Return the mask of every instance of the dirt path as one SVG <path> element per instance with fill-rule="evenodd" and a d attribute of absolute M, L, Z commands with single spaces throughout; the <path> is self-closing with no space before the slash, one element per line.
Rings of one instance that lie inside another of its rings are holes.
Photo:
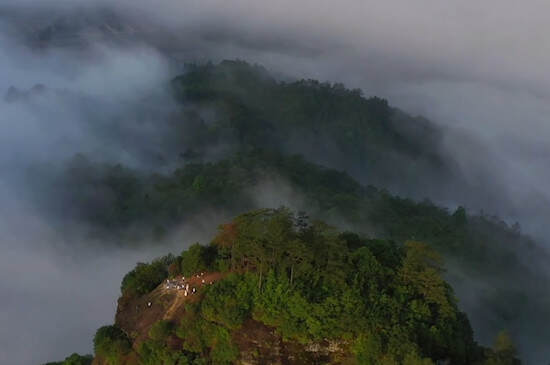
<path fill-rule="evenodd" d="M 175 295 L 175 298 L 165 313 L 163 317 L 164 320 L 171 320 L 179 317 L 184 311 L 184 304 L 187 302 L 194 301 L 198 299 L 201 293 L 201 288 L 207 285 L 209 285 L 221 279 L 224 275 L 218 272 L 210 273 L 204 272 L 199 274 L 188 277 L 183 280 L 183 276 L 179 276 L 171 280 L 178 283 L 181 287 L 189 285 L 189 291 L 187 296 L 185 296 L 185 289 L 166 288 L 166 282 L 161 283 L 160 290 L 163 292 L 168 292 Z M 195 293 L 192 292 L 193 288 L 197 289 Z"/>
<path fill-rule="evenodd" d="M 137 298 L 132 298 L 128 301 L 124 301 L 120 298 L 115 319 L 115 323 L 128 333 L 137 345 L 148 337 L 148 332 L 153 324 L 162 319 L 177 322 L 185 315 L 186 309 L 185 304 L 190 302 L 199 301 L 204 291 L 204 287 L 221 279 L 226 275 L 218 272 L 210 273 L 205 272 L 201 275 L 194 275 L 183 280 L 183 275 L 169 280 L 171 280 L 182 287 L 183 283 L 189 284 L 189 291 L 186 297 L 184 289 L 177 289 L 177 285 L 167 285 L 166 280 L 150 293 Z M 192 294 L 192 288 L 196 288 L 196 293 Z"/>

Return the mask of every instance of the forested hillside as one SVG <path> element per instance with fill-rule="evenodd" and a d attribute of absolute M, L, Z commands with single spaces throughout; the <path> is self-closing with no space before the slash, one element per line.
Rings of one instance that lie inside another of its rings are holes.
<path fill-rule="evenodd" d="M 443 265 L 438 254 L 426 244 L 414 241 L 398 244 L 391 241 L 371 239 L 349 232 L 341 232 L 321 221 L 311 221 L 304 215 L 283 208 L 275 210 L 266 209 L 249 212 L 220 227 L 217 235 L 208 246 L 194 245 L 177 257 L 170 255 L 148 264 L 140 264 L 123 279 L 115 325 L 99 328 L 94 340 L 95 364 L 222 364 L 231 362 L 254 364 L 276 363 L 403 364 L 432 364 L 439 360 L 457 364 L 517 364 L 512 343 L 491 350 L 476 345 L 466 315 L 458 310 L 452 288 L 442 279 Z M 185 282 L 191 283 L 192 290 L 182 288 Z M 250 331 L 255 331 L 257 338 L 250 340 Z M 173 288 L 171 281 L 183 284 Z"/>
<path fill-rule="evenodd" d="M 239 150 L 256 147 L 268 148 L 287 153 L 298 153 L 315 162 L 320 162 L 329 167 L 337 166 L 355 175 L 366 177 L 371 184 L 390 183 L 395 184 L 397 180 L 410 183 L 423 180 L 423 173 L 437 173 L 439 179 L 451 177 L 451 166 L 446 166 L 439 154 L 439 130 L 422 118 L 413 118 L 388 105 L 387 101 L 377 97 L 363 98 L 361 90 L 348 90 L 341 84 L 322 83 L 315 80 L 304 80 L 283 82 L 275 80 L 262 66 L 253 66 L 241 61 L 224 61 L 217 65 L 188 66 L 188 72 L 172 81 L 176 99 L 187 105 L 193 105 L 191 115 L 197 119 L 193 133 L 198 132 L 189 141 L 189 148 L 199 156 L 207 154 L 209 148 L 219 143 L 233 143 Z"/>
<path fill-rule="evenodd" d="M 322 219 L 334 226 L 360 233 L 356 235 L 337 234 L 323 225 L 321 236 L 307 237 L 316 226 L 280 233 L 291 235 L 277 238 L 277 245 L 303 244 L 306 251 L 326 241 L 319 238 L 330 231 L 335 244 L 346 246 L 336 266 L 324 273 L 325 266 L 297 258 L 296 270 L 316 268 L 291 285 L 285 247 L 267 263 L 267 258 L 229 260 L 225 247 L 213 244 L 214 259 L 199 270 L 233 272 L 228 278 L 204 292 L 205 302 L 219 290 L 229 299 L 236 287 L 243 289 L 246 302 L 236 304 L 240 319 L 230 323 L 203 313 L 200 306 L 188 309 L 196 318 L 211 318 L 203 324 L 219 335 L 240 327 L 248 317 L 279 330 L 279 335 L 302 343 L 325 338 L 358 338 L 356 356 L 361 359 L 361 346 L 371 346 L 376 356 L 399 362 L 410 355 L 412 360 L 453 358 L 453 363 L 471 363 L 489 357 L 477 347 L 457 308 L 467 313 L 475 330 L 487 345 L 499 331 L 506 330 L 518 338 L 519 351 L 528 342 L 530 348 L 543 348 L 550 331 L 544 324 L 550 320 L 550 279 L 539 266 L 529 264 L 547 258 L 545 251 L 521 232 L 518 224 L 510 225 L 493 216 L 464 210 L 459 199 L 450 211 L 429 201 L 400 197 L 389 191 L 408 191 L 424 185 L 424 191 L 446 189 L 455 175 L 454 167 L 440 155 L 439 131 L 423 118 L 411 118 L 379 98 L 364 98 L 360 91 L 310 80 L 282 82 L 272 77 L 265 69 L 238 61 L 225 61 L 218 65 L 187 66 L 187 73 L 173 80 L 170 87 L 178 106 L 168 122 L 177 146 L 166 146 L 166 153 L 158 159 L 176 167 L 169 172 L 127 167 L 117 163 L 97 162 L 94 156 L 76 155 L 51 185 L 64 208 L 61 213 L 87 224 L 95 237 L 114 237 L 125 246 L 134 244 L 135 226 L 149 244 L 161 244 L 164 237 L 182 224 L 210 210 L 233 216 L 252 209 L 288 205 L 293 209 L 307 211 L 312 221 Z M 369 302 L 389 290 L 389 304 L 402 308 L 387 315 L 411 311 L 382 324 L 383 316 L 369 317 L 365 312 L 357 313 L 350 333 L 335 322 L 351 321 L 343 309 L 327 328 L 315 327 L 324 319 L 288 318 L 301 324 L 275 322 L 275 317 L 292 308 L 264 308 L 266 295 L 279 290 L 294 294 L 305 307 L 291 310 L 313 314 L 320 303 L 335 300 L 330 293 L 351 293 L 359 311 L 368 311 Z M 414 276 L 427 269 L 439 282 L 437 300 L 444 300 L 451 320 L 443 319 L 425 296 L 420 302 L 399 296 L 404 284 L 401 270 L 414 251 L 439 252 L 447 261 L 447 271 L 430 259 L 406 274 Z M 358 252 L 363 252 L 384 275 L 368 295 L 359 282 L 371 274 L 355 279 Z M 214 341 L 201 326 L 192 329 L 197 342 L 186 354 L 190 360 L 211 352 Z M 163 337 L 148 344 L 150 360 L 164 349 L 166 337 L 175 338 L 180 323 L 176 323 Z M 157 263 L 163 274 L 135 294 L 146 295 L 168 275 L 166 268 L 175 258 Z M 290 222 L 287 210 L 255 212 L 263 223 L 279 217 Z M 238 240 L 234 247 L 243 255 L 264 249 Z M 238 218 L 257 229 L 253 214 Z M 442 276 L 456 288 L 457 302 L 446 285 L 441 280 Z M 426 314 L 436 333 L 423 325 Z M 395 256 L 393 261 L 385 263 L 385 255 Z M 401 322 L 396 334 L 390 327 Z M 237 354 L 228 343 L 228 353 Z M 318 283 L 308 288 L 306 283 Z"/>

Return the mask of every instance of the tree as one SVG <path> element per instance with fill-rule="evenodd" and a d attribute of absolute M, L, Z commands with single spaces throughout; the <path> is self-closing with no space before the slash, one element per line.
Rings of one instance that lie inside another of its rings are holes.
<path fill-rule="evenodd" d="M 169 278 L 170 277 L 175 277 L 181 274 L 181 257 L 179 257 L 179 258 L 169 265 L 167 269 Z"/>
<path fill-rule="evenodd" d="M 142 263 L 138 263 L 135 268 L 124 276 L 121 285 L 121 290 L 124 296 L 139 296 L 148 293 L 158 286 L 168 275 L 167 266 L 169 266 L 174 257 L 168 255 L 167 257 L 155 260 L 151 264 Z"/>
<path fill-rule="evenodd" d="M 467 217 L 466 212 L 464 207 L 460 206 L 459 206 L 453 214 L 452 216 L 455 222 L 458 226 L 464 226 L 467 222 Z"/>
<path fill-rule="evenodd" d="M 195 243 L 186 250 L 182 252 L 181 257 L 181 270 L 182 274 L 186 276 L 190 276 L 199 272 L 207 270 L 209 265 L 206 259 L 206 248 L 198 243 Z"/>
<path fill-rule="evenodd" d="M 441 256 L 434 250 L 424 243 L 410 241 L 405 244 L 406 252 L 401 269 L 399 273 L 404 285 L 412 289 L 414 294 L 419 294 L 430 304 L 437 305 L 437 314 L 447 318 L 452 317 L 454 312 L 453 308 L 454 300 L 451 295 L 449 288 L 441 276 L 443 272 L 443 264 Z"/>
<path fill-rule="evenodd" d="M 290 267 L 289 280 L 290 285 L 292 286 L 294 279 L 296 274 L 307 271 L 311 269 L 311 265 L 310 263 L 313 257 L 313 255 L 311 251 L 303 241 L 299 239 L 295 239 L 288 241 L 285 247 L 286 259 L 287 263 Z"/>
<path fill-rule="evenodd" d="M 104 326 L 98 329 L 94 337 L 94 351 L 96 355 L 107 359 L 111 365 L 117 365 L 122 357 L 131 351 L 131 341 L 124 331 L 123 331 L 117 326 L 110 325 L 108 326 Z"/>
<path fill-rule="evenodd" d="M 486 361 L 484 365 L 518 365 L 522 363 L 517 358 L 517 353 L 516 348 L 511 339 L 509 335 L 506 331 L 500 331 L 497 335 L 494 342 L 493 351 L 489 351 Z"/>
<path fill-rule="evenodd" d="M 175 328 L 174 324 L 170 321 L 165 320 L 161 320 L 153 324 L 153 325 L 149 331 L 149 336 L 152 340 L 159 341 L 163 341 L 173 332 Z"/>
<path fill-rule="evenodd" d="M 218 228 L 218 233 L 212 242 L 219 247 L 222 251 L 228 251 L 230 256 L 230 268 L 235 269 L 236 243 L 238 236 L 238 226 L 234 221 L 229 223 L 220 225 Z"/>
<path fill-rule="evenodd" d="M 244 321 L 249 316 L 252 305 L 252 289 L 247 281 L 233 274 L 231 274 L 224 280 L 213 285 L 209 288 L 202 301 L 201 306 L 202 315 L 209 321 L 220 324 L 227 328 L 232 329 L 238 328 Z"/>

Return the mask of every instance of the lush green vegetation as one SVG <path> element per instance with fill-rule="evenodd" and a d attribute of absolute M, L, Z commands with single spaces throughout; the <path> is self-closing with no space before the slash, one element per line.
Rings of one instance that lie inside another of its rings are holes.
<path fill-rule="evenodd" d="M 299 156 L 286 157 L 276 153 L 263 150 L 256 150 L 249 153 L 237 155 L 233 158 L 213 163 L 195 163 L 185 165 L 168 176 L 156 174 L 146 177 L 119 166 L 98 166 L 85 161 L 88 173 L 96 168 L 101 179 L 89 182 L 99 189 L 109 189 L 109 194 L 117 197 L 118 203 L 109 210 L 89 211 L 90 219 L 94 217 L 100 221 L 110 222 L 110 226 L 122 227 L 127 222 L 142 222 L 154 227 L 150 230 L 154 238 L 156 231 L 164 231 L 206 210 L 216 208 L 236 213 L 254 208 L 258 194 L 254 193 L 254 188 L 262 185 L 271 177 L 275 177 L 303 199 L 303 205 L 307 206 L 312 216 L 335 222 L 343 221 L 349 226 L 364 233 L 401 242 L 408 240 L 421 240 L 433 245 L 456 260 L 467 262 L 478 270 L 497 270 L 504 265 L 512 267 L 521 265 L 515 256 L 520 249 L 524 256 L 537 249 L 531 240 L 521 235 L 517 226 L 510 226 L 494 217 L 483 215 L 468 215 L 461 206 L 453 213 L 426 200 L 419 202 L 394 196 L 386 191 L 370 186 L 362 186 L 345 173 L 310 163 Z M 126 181 L 140 181 L 134 184 L 110 183 L 119 179 Z M 275 196 L 278 191 L 268 191 Z"/>
<path fill-rule="evenodd" d="M 153 325 L 149 332 L 149 339 L 140 344 L 138 348 L 138 351 L 140 358 L 142 364 L 150 365 L 165 364 L 189 364 L 189 354 L 171 349 L 165 343 L 168 338 L 175 330 L 173 323 L 166 321 L 159 321 Z"/>
<path fill-rule="evenodd" d="M 188 65 L 186 73 L 173 81 L 173 87 L 176 98 L 186 106 L 193 105 L 194 109 L 187 108 L 185 117 L 193 121 L 193 137 L 185 138 L 185 144 L 189 149 L 188 157 L 200 157 L 208 153 L 208 148 L 221 142 L 235 144 L 239 150 L 268 146 L 279 151 L 299 152 L 309 158 L 343 166 L 347 169 L 368 174 L 373 182 L 379 183 L 388 178 L 416 181 L 423 165 L 439 170 L 441 177 L 449 172 L 437 153 L 439 135 L 436 129 L 420 118 L 412 118 L 389 106 L 387 101 L 376 97 L 364 98 L 360 90 L 348 90 L 341 84 L 322 83 L 314 80 L 303 80 L 288 82 L 275 81 L 266 70 L 259 66 L 253 66 L 241 61 L 224 61 L 217 65 Z M 212 117 L 204 117 L 203 109 L 217 111 Z"/>
<path fill-rule="evenodd" d="M 239 349 L 232 341 L 232 333 L 240 328 L 245 321 L 252 319 L 274 328 L 284 340 L 304 344 L 316 343 L 326 340 L 342 343 L 359 364 L 430 364 L 435 361 L 448 359 L 454 364 L 470 364 L 517 363 L 513 346 L 505 335 L 500 336 L 494 350 L 484 349 L 476 344 L 466 315 L 458 310 L 452 288 L 442 279 L 443 266 L 441 257 L 428 245 L 415 241 L 398 244 L 392 241 L 371 239 L 354 233 L 341 232 L 320 221 L 311 221 L 303 214 L 294 214 L 285 208 L 259 210 L 244 214 L 227 224 L 220 226 L 219 233 L 208 246 L 195 245 L 181 254 L 182 271 L 193 273 L 189 268 L 226 272 L 224 279 L 203 288 L 202 301 L 186 303 L 186 314 L 176 323 L 162 321 L 155 323 L 149 331 L 149 339 L 138 345 L 138 353 L 143 364 L 231 363 L 239 356 Z M 117 354 L 121 357 L 128 348 L 127 337 L 113 326 L 99 329 L 95 342 L 96 354 L 105 357 Z M 169 338 L 175 336 L 183 342 L 180 350 L 169 347 Z M 136 276 L 140 287 L 151 286 L 150 276 Z M 169 265 L 170 260 L 160 259 L 146 266 Z"/>
<path fill-rule="evenodd" d="M 348 90 L 339 84 L 320 83 L 313 80 L 290 82 L 277 82 L 262 68 L 239 61 L 225 61 L 217 65 L 188 65 L 186 74 L 172 80 L 172 88 L 181 108 L 169 123 L 175 146 L 166 146 L 166 155 L 150 157 L 167 162 L 171 167 L 182 162 L 190 164 L 229 158 L 237 154 L 254 155 L 260 148 L 281 155 L 297 153 L 312 161 L 346 170 L 353 175 L 367 176 L 370 184 L 382 186 L 400 186 L 410 191 L 412 186 L 421 187 L 425 185 L 422 176 L 429 176 L 442 184 L 453 180 L 451 172 L 438 155 L 438 131 L 421 118 L 413 118 L 389 106 L 387 101 L 379 98 L 363 98 L 359 90 Z M 131 200 L 145 198 L 144 186 L 163 185 L 163 176 L 147 176 L 120 166 L 95 166 L 80 155 L 71 164 L 64 179 L 55 182 L 62 185 L 60 194 L 66 196 L 68 205 L 75 205 L 71 213 L 110 229 L 133 223 L 146 212 L 134 209 L 140 204 Z M 190 183 L 194 189 L 184 194 L 188 204 L 178 209 L 187 210 L 193 206 L 239 207 L 239 200 L 232 198 L 232 190 L 247 184 L 249 180 L 226 182 L 204 179 L 197 175 Z M 155 215 L 156 232 L 162 236 L 162 226 L 183 212 L 171 211 L 161 216 Z M 153 206 L 166 203 L 155 196 L 148 196 L 149 204 Z M 213 190 L 217 192 L 216 197 L 208 198 Z"/>
<path fill-rule="evenodd" d="M 273 152 L 257 150 L 214 163 L 195 163 L 185 165 L 170 175 L 158 175 L 144 176 L 121 167 L 102 167 L 105 181 L 114 181 L 119 174 L 134 177 L 137 188 L 120 183 L 113 185 L 112 195 L 118 197 L 117 205 L 93 213 L 95 218 L 108 222 L 110 227 L 125 227 L 128 221 L 149 228 L 152 242 L 162 236 L 158 234 L 195 217 L 208 210 L 217 209 L 235 213 L 255 208 L 264 183 L 274 176 L 300 198 L 302 206 L 308 207 L 312 218 L 320 218 L 337 225 L 343 225 L 368 236 L 403 242 L 413 240 L 425 242 L 438 250 L 452 265 L 448 273 L 453 276 L 453 284 L 462 286 L 462 292 L 467 296 L 473 283 L 492 288 L 480 294 L 483 305 L 474 307 L 482 318 L 492 318 L 490 324 L 493 333 L 501 329 L 512 328 L 518 323 L 543 318 L 550 318 L 550 312 L 545 304 L 549 299 L 548 282 L 537 268 L 527 264 L 529 257 L 541 257 L 545 254 L 527 237 L 522 235 L 517 225 L 511 226 L 492 216 L 467 214 L 462 207 L 452 211 L 437 206 L 427 200 L 419 202 L 394 196 L 386 191 L 370 186 L 362 186 L 345 173 L 315 165 L 298 156 L 286 157 Z M 139 267 L 124 280 L 123 286 L 137 293 L 146 292 L 159 283 L 168 270 L 162 264 L 151 268 Z M 170 267 L 172 274 L 181 273 L 183 260 L 194 261 L 197 254 L 211 257 L 211 253 L 192 250 L 184 257 L 177 257 Z M 150 284 L 141 287 L 132 282 L 133 276 L 150 276 Z M 186 273 L 202 268 L 188 263 L 183 268 Z M 107 186 L 94 181 L 96 187 L 103 189 Z M 520 281 L 529 285 L 509 285 Z M 267 193 L 279 194 L 270 187 Z M 535 297 L 541 299 L 536 301 L 526 300 Z"/>
<path fill-rule="evenodd" d="M 92 355 L 80 355 L 76 353 L 74 353 L 69 356 L 63 361 L 57 362 L 50 362 L 43 365 L 91 365 L 93 359 Z"/>
<path fill-rule="evenodd" d="M 255 189 L 270 181 L 288 186 L 303 202 L 299 208 L 306 208 L 312 216 L 371 235 L 399 241 L 420 240 L 436 246 L 447 258 L 491 274 L 506 266 L 518 268 L 506 271 L 529 275 L 529 270 L 516 258 L 519 251 L 523 257 L 542 254 L 529 239 L 521 235 L 518 226 L 510 227 L 497 218 L 481 214 L 477 216 L 467 215 L 463 209 L 450 212 L 427 201 L 419 202 L 389 194 L 386 190 L 361 185 L 346 173 L 314 164 L 299 155 L 288 155 L 283 143 L 296 134 L 304 146 L 310 138 L 324 146 L 321 135 L 331 136 L 330 146 L 336 145 L 336 152 L 329 148 L 328 154 L 343 156 L 338 167 L 353 172 L 353 165 L 369 175 L 369 181 L 392 183 L 393 179 L 382 177 L 387 174 L 371 166 L 378 165 L 390 168 L 404 185 L 414 185 L 407 177 L 407 169 L 412 169 L 417 183 L 422 175 L 421 155 L 444 171 L 433 147 L 436 132 L 415 118 L 395 124 L 394 118 L 406 118 L 379 98 L 364 99 L 359 91 L 313 81 L 279 82 L 272 78 L 263 68 L 238 61 L 225 61 L 217 65 L 188 66 L 188 72 L 173 81 L 174 94 L 183 104 L 181 119 L 186 123 L 173 123 L 174 135 L 181 136 L 181 145 L 189 150 L 181 155 L 186 163 L 169 174 L 151 174 L 132 170 L 120 165 L 95 164 L 83 156 L 78 156 L 69 164 L 63 188 L 77 211 L 76 215 L 111 233 L 126 227 L 147 226 L 153 239 L 160 239 L 172 227 L 209 210 L 224 211 L 235 214 L 258 207 L 258 193 Z M 215 162 L 209 162 L 209 149 L 219 145 L 233 146 Z M 444 180 L 432 172 L 428 175 L 449 189 Z M 367 170 L 360 160 L 374 161 Z M 272 186 L 268 192 L 278 198 L 277 188 Z M 309 147 L 297 151 L 308 156 Z M 220 110 L 216 113 L 200 113 L 205 110 Z M 123 238 L 126 242 L 136 240 L 133 236 Z M 399 161 L 388 161 L 397 154 Z M 180 124 L 191 125 L 183 131 Z M 409 128 L 419 129 L 411 134 Z M 415 155 L 415 162 L 407 161 Z M 328 163 L 329 157 L 320 159 Z"/>
<path fill-rule="evenodd" d="M 122 293 L 129 296 L 141 295 L 149 292 L 159 285 L 162 280 L 167 277 L 169 265 L 173 263 L 175 259 L 172 255 L 168 255 L 156 260 L 149 264 L 139 263 L 136 266 L 133 270 L 126 274 L 122 281 L 121 288 Z"/>
<path fill-rule="evenodd" d="M 215 250 L 209 249 L 204 247 L 197 243 L 190 246 L 187 250 L 182 253 L 180 262 L 181 268 L 180 270 L 183 275 L 190 276 L 195 273 L 203 271 L 210 267 L 212 262 L 216 259 L 216 254 Z"/>
<path fill-rule="evenodd" d="M 131 351 L 131 341 L 123 330 L 115 326 L 110 325 L 108 326 L 104 326 L 98 329 L 94 338 L 94 349 L 95 355 L 106 360 L 113 365 L 118 363 L 119 359 Z"/>
<path fill-rule="evenodd" d="M 548 278 L 538 267 L 529 265 L 530 259 L 544 257 L 545 253 L 520 232 L 519 225 L 509 225 L 497 218 L 483 213 L 473 214 L 460 207 L 450 210 L 435 205 L 428 200 L 418 201 L 399 197 L 383 189 L 361 184 L 351 176 L 367 176 L 369 183 L 409 191 L 425 191 L 450 190 L 462 184 L 438 154 L 439 132 L 422 118 L 413 118 L 391 107 L 381 98 L 363 98 L 359 90 L 347 90 L 341 85 L 305 80 L 290 82 L 275 81 L 263 68 L 236 61 L 225 61 L 218 65 L 188 66 L 186 74 L 173 80 L 172 89 L 181 106 L 171 123 L 178 148 L 166 148 L 168 154 L 181 149 L 180 156 L 161 156 L 176 168 L 171 172 L 153 173 L 130 169 L 121 165 L 95 163 L 93 157 L 76 156 L 68 165 L 63 178 L 56 182 L 71 215 L 91 224 L 95 237 L 115 234 L 119 242 L 160 242 L 171 229 L 208 211 L 219 211 L 235 215 L 264 205 L 263 194 L 299 210 L 307 209 L 313 220 L 321 219 L 331 224 L 358 232 L 361 236 L 340 234 L 354 252 L 366 245 L 371 252 L 378 250 L 377 262 L 384 267 L 398 267 L 406 256 L 392 255 L 391 241 L 402 250 L 405 242 L 424 242 L 442 254 L 450 265 L 447 275 L 458 290 L 478 284 L 484 288 L 474 309 L 477 320 L 483 320 L 492 333 L 504 328 L 525 330 L 523 323 L 532 323 L 538 339 L 550 334 L 549 329 L 539 324 L 550 318 Z M 229 225 L 227 233 L 216 245 L 194 246 L 179 256 L 167 256 L 149 264 L 140 264 L 124 278 L 121 288 L 124 295 L 130 297 L 146 294 L 166 277 L 214 268 L 221 271 L 242 270 L 243 263 L 236 259 L 243 249 L 233 245 L 237 234 L 236 225 Z M 185 356 L 193 362 L 218 345 L 220 354 L 232 354 L 231 346 L 217 337 L 239 325 L 237 318 L 257 317 L 261 302 L 256 293 L 245 308 L 232 308 L 238 315 L 218 318 L 214 306 L 196 309 L 196 316 L 207 319 L 203 327 L 193 328 L 199 341 L 191 344 Z M 269 265 L 265 258 L 252 260 L 244 260 L 246 277 L 258 275 L 259 293 L 268 285 L 278 286 L 283 277 L 281 268 Z M 295 257 L 287 272 L 290 289 L 298 291 L 301 275 L 319 263 Z M 312 338 L 309 333 L 297 331 L 293 320 L 275 325 L 267 312 L 260 320 L 279 327 L 280 334 L 298 341 Z M 164 341 L 151 339 L 141 352 L 152 364 L 168 357 Z M 357 356 L 362 357 L 361 345 L 386 351 L 389 339 L 372 341 L 372 336 L 356 340 Z M 232 304 L 234 289 L 220 288 L 220 297 Z M 338 272 L 343 274 L 356 263 L 345 261 Z M 425 349 L 419 348 L 410 353 L 425 356 Z M 387 250 L 389 263 L 378 262 Z M 309 273 L 308 280 L 322 280 Z M 307 307 L 309 314 L 321 309 Z M 299 298 L 310 300 L 307 294 L 301 293 Z M 338 165 L 339 171 L 325 167 Z M 381 282 L 398 287 L 399 283 Z M 325 333 L 322 327 L 314 333 Z M 322 161 L 323 167 L 312 161 Z"/>

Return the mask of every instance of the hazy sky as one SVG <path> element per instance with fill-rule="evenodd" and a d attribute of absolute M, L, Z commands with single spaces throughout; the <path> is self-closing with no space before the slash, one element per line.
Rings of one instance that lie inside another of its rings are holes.
<path fill-rule="evenodd" d="M 511 201 L 505 208 L 495 201 L 485 208 L 510 220 L 523 219 L 523 227 L 540 236 L 544 234 L 538 227 L 541 205 L 550 205 L 549 193 L 541 182 L 550 180 L 549 170 L 546 165 L 550 152 L 546 142 L 550 136 L 547 118 L 550 93 L 550 74 L 545 70 L 550 62 L 550 40 L 546 16 L 550 10 L 550 3 L 542 1 L 521 2 L 489 0 L 476 3 L 455 1 L 445 2 L 430 0 L 388 2 L 360 1 L 282 1 L 260 2 L 247 0 L 227 1 L 146 0 L 78 1 L 40 1 L 45 8 L 55 5 L 58 14 L 84 6 L 88 9 L 102 6 L 116 9 L 127 18 L 138 38 L 189 59 L 215 59 L 239 57 L 251 61 L 256 61 L 281 74 L 342 82 L 351 87 L 361 87 L 366 94 L 387 97 L 392 104 L 414 114 L 421 114 L 449 129 L 444 142 L 473 186 L 491 184 Z M 36 1 L 28 1 L 28 8 L 37 9 Z"/>
<path fill-rule="evenodd" d="M 3 0 L 0 6 L 0 97 L 12 85 L 25 90 L 40 82 L 56 90 L 23 103 L 0 103 L 0 260 L 0 288 L 6 309 L 0 312 L 0 327 L 14 329 L 0 332 L 0 362 L 25 364 L 61 358 L 73 349 L 84 352 L 91 350 L 91 335 L 99 325 L 112 321 L 120 277 L 139 259 L 147 259 L 160 252 L 123 251 L 105 256 L 93 250 L 75 258 L 70 249 L 60 256 L 68 242 L 58 236 L 47 219 L 33 210 L 21 181 L 25 168 L 36 162 L 57 161 L 82 151 L 109 158 L 113 156 L 127 163 L 139 163 L 131 143 L 119 147 L 118 140 L 108 139 L 97 123 L 108 127 L 131 106 L 137 106 L 153 89 L 158 91 L 174 72 L 172 58 L 203 59 L 240 58 L 259 63 L 282 75 L 343 82 L 348 86 L 362 88 L 366 94 L 387 97 L 391 104 L 414 114 L 422 114 L 447 129 L 444 143 L 471 184 L 489 184 L 501 191 L 502 200 L 487 208 L 507 218 L 520 221 L 525 231 L 541 237 L 547 233 L 546 218 L 550 211 L 549 162 L 550 62 L 550 1 L 521 2 L 508 0 L 458 1 L 282 0 L 278 1 L 228 0 L 110 0 Z M 117 10 L 137 35 L 135 43 L 120 49 L 99 40 L 84 54 L 79 50 L 55 49 L 33 52 L 23 44 L 19 36 L 74 11 L 96 15 L 84 17 L 87 25 L 102 21 L 93 10 L 101 7 Z M 153 145 L 159 142 L 162 134 L 144 133 L 125 125 L 124 134 Z M 25 15 L 20 19 L 2 11 L 2 6 L 14 7 Z M 81 113 L 84 107 L 103 113 Z M 23 349 L 31 343 L 33 352 Z M 146 121 L 147 132 L 154 126 Z M 169 58 L 161 52 L 170 50 Z"/>

